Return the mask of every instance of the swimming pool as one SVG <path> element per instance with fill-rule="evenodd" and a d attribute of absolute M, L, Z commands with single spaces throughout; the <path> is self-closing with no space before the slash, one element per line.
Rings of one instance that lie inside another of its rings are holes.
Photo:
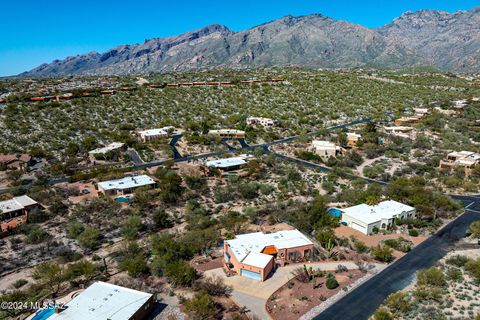
<path fill-rule="evenodd" d="M 131 202 L 131 198 L 125 197 L 119 197 L 114 199 L 116 200 L 114 201 L 121 203 L 129 203 Z"/>
<path fill-rule="evenodd" d="M 342 211 L 336 208 L 331 208 L 327 210 L 327 213 L 336 217 L 341 217 L 342 212 L 340 212 Z"/>
<path fill-rule="evenodd" d="M 43 309 L 39 311 L 38 311 L 32 319 L 33 320 L 44 320 L 48 318 L 55 313 L 55 309 L 53 308 L 45 308 L 47 309 Z"/>

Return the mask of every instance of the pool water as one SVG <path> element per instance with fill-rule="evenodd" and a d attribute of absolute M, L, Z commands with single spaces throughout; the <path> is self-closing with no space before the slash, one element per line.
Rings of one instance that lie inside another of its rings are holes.
<path fill-rule="evenodd" d="M 131 199 L 129 198 L 123 197 L 119 197 L 114 199 L 116 200 L 114 201 L 121 203 L 130 203 L 131 201 Z"/>
<path fill-rule="evenodd" d="M 341 215 L 341 211 L 339 209 L 335 208 L 330 208 L 332 209 L 327 210 L 327 213 L 336 217 L 340 217 Z"/>
<path fill-rule="evenodd" d="M 44 320 L 48 318 L 55 313 L 55 309 L 53 308 L 45 308 L 47 309 L 43 309 L 36 313 L 32 320 Z"/>

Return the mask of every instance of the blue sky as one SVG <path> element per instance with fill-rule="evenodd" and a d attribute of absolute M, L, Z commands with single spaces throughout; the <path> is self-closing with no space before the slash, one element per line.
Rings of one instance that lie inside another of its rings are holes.
<path fill-rule="evenodd" d="M 248 0 L 236 1 L 226 0 L 194 1 L 140 0 L 134 1 L 110 0 L 1 0 L 2 17 L 0 19 L 0 76 L 11 75 L 26 71 L 43 63 L 73 55 L 94 51 L 102 52 L 119 44 L 130 44 L 142 42 L 146 39 L 179 34 L 214 23 L 222 24 L 235 31 L 239 31 L 289 14 L 302 15 L 313 13 L 320 13 L 336 19 L 342 19 L 369 27 L 377 27 L 385 24 L 406 11 L 415 11 L 421 9 L 436 9 L 450 12 L 469 9 L 480 5 L 480 1 L 462 0 L 335 0 Z"/>

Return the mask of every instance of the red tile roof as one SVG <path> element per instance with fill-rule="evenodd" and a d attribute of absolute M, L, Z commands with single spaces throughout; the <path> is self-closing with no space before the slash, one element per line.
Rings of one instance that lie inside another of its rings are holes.
<path fill-rule="evenodd" d="M 25 162 L 26 162 L 30 161 L 32 157 L 30 155 L 26 154 L 19 154 L 21 155 L 13 154 L 0 154 L 0 163 L 9 163 L 18 160 Z"/>

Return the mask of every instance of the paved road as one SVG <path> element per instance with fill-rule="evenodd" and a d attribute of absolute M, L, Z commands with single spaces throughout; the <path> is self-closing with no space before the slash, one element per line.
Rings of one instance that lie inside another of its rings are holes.
<path fill-rule="evenodd" d="M 312 169 L 318 170 L 324 172 L 329 172 L 334 171 L 329 167 L 327 167 L 322 165 L 307 161 L 292 157 L 277 153 L 272 153 L 275 157 L 296 163 Z M 357 175 L 347 173 L 343 173 L 344 176 L 347 177 L 355 179 L 362 179 L 368 182 L 369 183 L 374 183 L 382 185 L 387 185 L 388 183 L 383 181 L 372 179 L 366 177 L 362 177 Z"/>
<path fill-rule="evenodd" d="M 130 159 L 136 167 L 137 166 L 144 164 L 144 162 L 140 157 L 138 153 L 135 149 L 128 149 L 126 153 L 129 155 Z"/>
<path fill-rule="evenodd" d="M 430 267 L 447 254 L 453 247 L 457 241 L 464 237 L 470 223 L 480 219 L 480 196 L 469 196 L 453 195 L 452 198 L 463 202 L 466 207 L 466 212 L 458 218 L 416 247 L 408 254 L 368 281 L 356 289 L 351 292 L 341 300 L 334 304 L 316 317 L 313 319 L 320 320 L 329 320 L 333 319 L 352 320 L 358 320 L 367 319 L 373 313 L 389 294 L 402 289 L 408 285 L 413 278 L 417 270 Z"/>
<path fill-rule="evenodd" d="M 268 148 L 271 146 L 291 142 L 303 136 L 299 135 L 284 138 L 266 143 L 254 145 L 248 145 L 244 139 L 239 139 L 242 148 L 238 149 L 200 154 L 188 156 L 182 156 L 178 151 L 175 146 L 178 141 L 182 136 L 181 134 L 174 136 L 171 141 L 170 144 L 174 153 L 174 162 L 183 162 L 213 157 L 223 156 L 223 155 L 236 152 L 240 150 L 245 151 L 251 151 L 260 148 L 267 152 L 269 152 Z M 144 169 L 162 165 L 172 160 L 164 160 L 147 162 L 143 162 L 141 158 L 136 156 L 134 151 L 130 156 L 134 165 L 133 164 L 133 169 Z M 341 129 L 369 122 L 373 120 L 371 117 L 353 121 L 347 123 L 330 127 L 326 130 L 334 130 Z M 67 181 L 68 177 L 62 178 L 50 181 L 48 185 L 53 185 L 62 182 Z M 312 131 L 306 135 L 312 136 L 316 135 L 319 131 Z"/>

